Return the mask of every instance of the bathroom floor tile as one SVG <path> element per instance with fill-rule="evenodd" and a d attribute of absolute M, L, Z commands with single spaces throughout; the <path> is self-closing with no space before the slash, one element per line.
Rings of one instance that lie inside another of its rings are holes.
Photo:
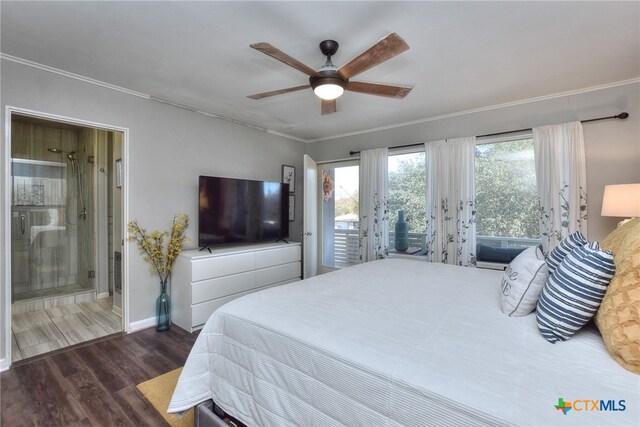
<path fill-rule="evenodd" d="M 97 299 L 90 301 L 78 303 L 84 310 L 99 313 L 111 312 L 112 308 L 112 298 L 104 298 L 102 299 Z"/>
<path fill-rule="evenodd" d="M 45 310 L 49 317 L 53 319 L 61 317 L 65 317 L 71 315 L 80 313 L 84 313 L 84 311 L 78 304 L 73 303 L 71 304 L 65 305 L 48 308 Z"/>
<path fill-rule="evenodd" d="M 39 310 L 37 311 L 14 314 L 12 316 L 12 330 L 16 333 L 21 332 L 32 329 L 39 326 L 45 325 L 51 322 L 50 318 L 44 310 Z"/>
<path fill-rule="evenodd" d="M 104 299 L 83 303 L 77 304 L 84 309 L 88 316 L 92 318 L 97 323 L 106 329 L 109 333 L 113 333 L 122 331 L 122 322 L 120 317 L 111 311 L 110 299 Z"/>
<path fill-rule="evenodd" d="M 63 337 L 62 339 L 51 341 L 46 342 L 33 346 L 25 348 L 20 350 L 24 358 L 33 357 L 41 354 L 60 349 L 66 347 L 70 345 L 68 341 Z"/>
<path fill-rule="evenodd" d="M 87 328 L 92 327 L 98 325 L 92 318 L 88 316 L 85 312 L 81 311 L 82 312 L 69 314 L 64 316 L 52 317 L 52 320 L 55 325 L 62 333 L 66 332 L 71 331 L 77 328 Z"/>
<path fill-rule="evenodd" d="M 109 334 L 109 332 L 99 325 L 95 324 L 90 326 L 78 326 L 72 329 L 66 330 L 63 334 L 67 341 L 71 344 L 76 344 L 105 336 Z"/>
<path fill-rule="evenodd" d="M 112 298 L 106 298 L 86 302 L 67 304 L 23 313 L 19 312 L 12 315 L 12 362 L 35 356 L 72 345 L 122 331 L 121 318 L 112 312 Z"/>
<path fill-rule="evenodd" d="M 19 332 L 15 332 L 15 337 L 19 347 L 24 357 L 24 349 L 49 342 L 60 340 L 65 338 L 55 325 L 50 321 L 49 323 Z"/>

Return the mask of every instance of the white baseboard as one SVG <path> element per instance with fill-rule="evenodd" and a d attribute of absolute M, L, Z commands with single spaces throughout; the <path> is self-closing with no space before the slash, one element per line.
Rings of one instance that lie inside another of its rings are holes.
<path fill-rule="evenodd" d="M 2 372 L 8 370 L 10 366 L 10 364 L 8 363 L 6 358 L 2 358 L 4 359 L 0 359 L 0 372 Z"/>
<path fill-rule="evenodd" d="M 134 332 L 151 327 L 155 326 L 156 324 L 156 316 L 149 318 L 134 322 L 130 323 L 127 332 L 130 333 Z"/>
<path fill-rule="evenodd" d="M 96 299 L 108 298 L 109 296 L 109 292 L 105 292 L 103 293 L 99 293 L 96 295 Z"/>

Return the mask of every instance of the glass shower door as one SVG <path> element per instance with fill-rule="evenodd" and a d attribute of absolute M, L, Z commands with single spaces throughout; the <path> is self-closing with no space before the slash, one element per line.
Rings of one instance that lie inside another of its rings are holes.
<path fill-rule="evenodd" d="M 11 213 L 12 251 L 12 301 L 42 296 L 49 290 L 56 290 L 73 282 L 69 255 L 70 241 L 65 219 L 67 196 L 67 163 L 24 159 L 12 159 L 12 209 Z"/>

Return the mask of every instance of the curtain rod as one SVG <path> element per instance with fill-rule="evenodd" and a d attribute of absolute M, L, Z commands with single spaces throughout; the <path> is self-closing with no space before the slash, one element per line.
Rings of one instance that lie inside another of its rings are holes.
<path fill-rule="evenodd" d="M 629 115 L 626 111 L 616 115 L 585 120 L 582 120 L 581 123 L 585 123 L 604 120 L 613 119 L 625 119 L 629 117 Z M 528 131 L 532 131 L 532 128 L 525 128 L 527 129 L 522 129 L 500 132 L 488 134 L 480 135 L 475 138 L 491 137 L 515 133 Z M 415 144 L 410 144 L 388 147 L 390 149 L 406 148 L 424 145 L 424 143 L 413 143 Z M 356 151 L 350 151 L 349 155 L 359 154 L 360 150 Z"/>

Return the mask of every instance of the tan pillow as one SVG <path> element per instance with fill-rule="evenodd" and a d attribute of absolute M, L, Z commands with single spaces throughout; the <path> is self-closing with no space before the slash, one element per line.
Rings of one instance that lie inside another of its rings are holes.
<path fill-rule="evenodd" d="M 601 244 L 602 248 L 610 250 L 614 253 L 614 260 L 616 267 L 616 273 L 609 285 L 600 307 L 595 317 L 596 323 L 602 335 L 608 350 L 615 360 L 625 368 L 640 375 L 640 219 L 635 219 L 614 230 Z"/>
<path fill-rule="evenodd" d="M 622 226 L 618 227 L 607 236 L 600 244 L 603 249 L 611 251 L 615 253 L 618 249 L 620 245 L 629 233 L 631 229 L 639 225 L 640 223 L 640 218 L 636 218 L 626 223 Z"/>

